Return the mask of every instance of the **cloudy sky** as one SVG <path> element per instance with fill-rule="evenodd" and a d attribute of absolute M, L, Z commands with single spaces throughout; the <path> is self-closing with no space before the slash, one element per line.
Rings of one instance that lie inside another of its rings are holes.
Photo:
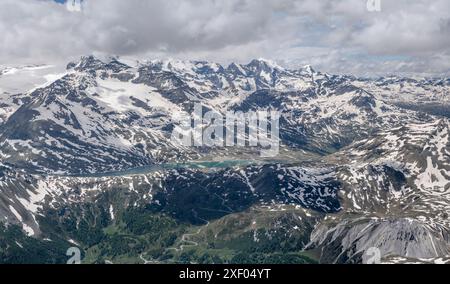
<path fill-rule="evenodd" d="M 450 0 L 381 0 L 381 11 L 369 11 L 366 0 L 84 0 L 81 9 L 68 9 L 63 0 L 0 0 L 0 65 L 40 63 L 63 63 L 86 54 L 102 54 L 141 58 L 172 58 L 215 61 L 226 64 L 232 61 L 244 63 L 254 58 L 268 58 L 286 66 L 293 67 L 309 64 L 318 70 L 333 73 L 351 73 L 359 75 L 404 74 L 450 75 Z"/>

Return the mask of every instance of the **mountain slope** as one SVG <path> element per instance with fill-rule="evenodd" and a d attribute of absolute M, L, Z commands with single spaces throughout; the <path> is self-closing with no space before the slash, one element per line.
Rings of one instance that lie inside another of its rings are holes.
<path fill-rule="evenodd" d="M 411 107 L 432 102 L 446 102 L 448 80 L 387 78 L 373 80 L 319 73 L 308 66 L 298 70 L 287 70 L 267 60 L 254 60 L 247 65 L 234 63 L 226 67 L 216 63 L 172 60 L 123 63 L 114 58 L 103 60 L 88 55 L 77 62 L 68 64 L 66 72 L 39 88 L 13 94 L 5 92 L 0 101 L 0 220 L 10 227 L 0 231 L 8 235 L 17 233 L 13 224 L 23 231 L 22 242 L 36 244 L 28 237 L 59 242 L 58 248 L 76 243 L 85 251 L 90 262 L 98 262 L 110 258 L 120 262 L 127 254 L 127 248 L 118 245 L 132 240 L 133 259 L 138 262 L 150 254 L 155 261 L 180 262 L 203 257 L 209 261 L 236 262 L 249 261 L 238 251 L 245 251 L 255 259 L 274 260 L 287 250 L 294 253 L 292 261 L 315 261 L 329 263 L 363 262 L 367 249 L 379 248 L 385 262 L 425 259 L 432 261 L 447 258 L 449 250 L 448 192 L 450 188 L 449 119 L 435 113 Z M 171 133 L 181 116 L 191 114 L 196 103 L 222 114 L 231 111 L 277 110 L 281 112 L 280 125 L 281 150 L 279 156 L 272 159 L 255 158 L 258 149 L 250 147 L 187 148 L 171 142 Z M 184 256 L 186 246 L 193 251 L 207 250 L 212 256 Z M 228 224 L 236 219 L 242 218 L 242 226 Z M 9 259 L 11 251 L 0 251 Z M 256 224 L 243 222 L 254 218 Z M 161 232 L 160 237 L 151 233 L 156 230 Z"/>

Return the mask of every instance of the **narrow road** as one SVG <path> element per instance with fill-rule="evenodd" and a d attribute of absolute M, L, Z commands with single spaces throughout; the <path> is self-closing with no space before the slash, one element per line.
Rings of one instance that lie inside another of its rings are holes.
<path fill-rule="evenodd" d="M 145 264 L 159 264 L 159 262 L 158 261 L 148 260 L 143 257 L 143 254 L 140 254 L 139 257 L 144 263 Z"/>
<path fill-rule="evenodd" d="M 198 214 L 194 209 L 192 210 L 196 218 L 206 223 L 204 226 L 200 227 L 196 233 L 191 233 L 183 234 L 181 239 L 181 243 L 186 243 L 181 245 L 180 244 L 179 248 L 169 248 L 169 249 L 177 251 L 177 252 L 182 251 L 187 247 L 194 247 L 198 246 L 198 243 L 194 241 L 187 239 L 193 236 L 196 236 L 200 234 L 204 228 L 206 228 L 209 226 L 210 222 L 206 220 L 199 217 L 198 218 Z"/>

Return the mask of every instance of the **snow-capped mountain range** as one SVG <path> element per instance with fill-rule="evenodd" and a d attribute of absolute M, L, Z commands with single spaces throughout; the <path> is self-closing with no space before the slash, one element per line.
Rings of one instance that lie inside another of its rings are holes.
<path fill-rule="evenodd" d="M 173 60 L 136 62 L 122 62 L 114 57 L 105 61 L 88 55 L 77 62 L 69 63 L 65 72 L 58 75 L 46 75 L 45 83 L 20 92 L 5 91 L 0 84 L 0 222 L 18 224 L 31 236 L 38 238 L 51 238 L 48 230 L 41 225 L 49 212 L 101 199 L 100 208 L 113 215 L 118 208 L 156 202 L 171 214 L 194 218 L 211 221 L 242 210 L 248 206 L 294 205 L 314 215 L 314 229 L 309 232 L 309 242 L 299 249 L 322 250 L 321 260 L 325 262 L 357 262 L 362 260 L 364 251 L 371 247 L 380 248 L 386 262 L 418 259 L 434 261 L 450 256 L 449 232 L 450 148 L 450 78 L 416 79 L 390 77 L 371 79 L 321 73 L 308 66 L 295 70 L 289 70 L 267 60 L 254 60 L 245 65 L 233 63 L 226 67 L 216 63 L 195 61 L 191 62 Z M 254 148 L 187 148 L 171 143 L 170 136 L 181 114 L 192 112 L 195 102 L 218 112 L 270 109 L 281 111 L 280 132 L 282 147 L 280 156 L 272 160 L 254 160 Z M 194 207 L 180 213 L 173 208 L 178 192 L 197 189 L 198 184 L 202 184 L 202 195 L 221 199 L 217 206 L 225 213 L 210 219 Z M 246 162 L 216 167 L 212 171 L 184 166 L 180 170 L 175 164 L 202 161 L 223 163 L 231 160 Z M 0 68 L 0 80 L 18 80 L 12 69 Z M 111 198 L 119 187 L 129 193 L 129 197 Z M 66 232 L 58 235 L 67 241 L 74 237 Z M 171 170 L 157 167 L 171 165 Z"/>

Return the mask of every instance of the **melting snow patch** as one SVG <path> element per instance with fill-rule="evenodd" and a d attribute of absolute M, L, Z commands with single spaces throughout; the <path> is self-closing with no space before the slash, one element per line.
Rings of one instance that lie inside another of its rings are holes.
<path fill-rule="evenodd" d="M 115 219 L 114 213 L 114 210 L 113 205 L 110 205 L 109 210 L 110 216 L 112 221 L 113 220 Z"/>

